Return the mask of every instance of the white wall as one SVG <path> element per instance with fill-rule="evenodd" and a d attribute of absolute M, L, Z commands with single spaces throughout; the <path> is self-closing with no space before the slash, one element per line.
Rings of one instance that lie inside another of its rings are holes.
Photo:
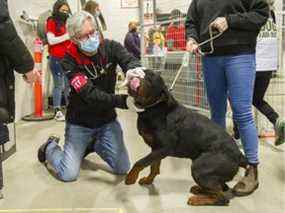
<path fill-rule="evenodd" d="M 122 9 L 121 6 L 121 1 L 119 0 L 97 0 L 100 5 L 102 11 L 106 20 L 107 24 L 108 31 L 104 33 L 105 37 L 113 39 L 120 42 L 123 42 L 126 32 L 127 34 L 128 28 L 128 24 L 131 19 L 135 19 L 138 20 L 139 12 L 138 8 Z"/>
<path fill-rule="evenodd" d="M 162 13 L 169 13 L 174 9 L 178 9 L 184 13 L 186 13 L 188 9 L 191 2 L 191 0 L 156 0 L 157 2 L 157 8 L 159 8 Z"/>

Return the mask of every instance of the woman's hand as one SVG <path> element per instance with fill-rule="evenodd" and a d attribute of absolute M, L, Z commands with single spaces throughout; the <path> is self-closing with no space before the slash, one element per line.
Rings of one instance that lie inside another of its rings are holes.
<path fill-rule="evenodd" d="M 197 42 L 192 38 L 190 38 L 187 43 L 186 50 L 190 52 L 195 53 L 197 52 L 199 47 Z"/>
<path fill-rule="evenodd" d="M 227 30 L 228 29 L 228 25 L 227 21 L 225 17 L 219 17 L 215 19 L 210 25 L 211 27 L 216 29 L 220 32 L 222 33 L 223 32 Z"/>

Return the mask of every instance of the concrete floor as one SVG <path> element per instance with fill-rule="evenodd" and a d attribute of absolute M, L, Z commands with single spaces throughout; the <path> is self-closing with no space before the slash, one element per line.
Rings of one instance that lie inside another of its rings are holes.
<path fill-rule="evenodd" d="M 47 138 L 49 134 L 54 133 L 63 136 L 64 124 L 53 121 L 34 123 L 19 123 L 17 127 L 17 153 L 5 162 L 4 167 L 5 183 L 4 194 L 5 198 L 0 201 L 0 212 L 72 212 L 121 213 L 182 213 L 186 212 L 209 213 L 237 212 L 248 213 L 285 213 L 285 147 L 275 148 L 267 142 L 261 142 L 260 151 L 261 161 L 259 173 L 260 181 L 260 187 L 255 193 L 247 197 L 236 198 L 232 199 L 229 207 L 191 207 L 186 204 L 189 194 L 189 189 L 194 183 L 190 173 L 191 160 L 170 158 L 163 160 L 161 170 L 161 174 L 150 187 L 144 187 L 137 185 L 126 186 L 123 181 L 124 177 L 114 176 L 108 172 L 100 159 L 94 154 L 88 157 L 83 163 L 79 179 L 72 183 L 63 183 L 53 178 L 43 166 L 36 160 L 37 149 Z M 136 123 L 136 113 L 119 111 L 119 118 L 123 127 L 125 140 L 133 163 L 149 151 L 148 147 L 144 144 L 138 135 L 135 127 Z M 232 186 L 241 176 L 244 171 L 240 172 L 230 184 Z M 147 174 L 148 170 L 142 173 Z"/>

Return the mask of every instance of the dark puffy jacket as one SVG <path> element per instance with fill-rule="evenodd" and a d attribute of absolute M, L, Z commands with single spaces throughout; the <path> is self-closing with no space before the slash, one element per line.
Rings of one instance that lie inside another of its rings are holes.
<path fill-rule="evenodd" d="M 209 25 L 218 17 L 226 17 L 229 28 L 218 38 L 214 42 L 215 51 L 213 55 L 226 55 L 237 54 L 247 52 L 255 52 L 256 42 L 257 36 L 261 28 L 266 22 L 269 15 L 269 8 L 265 0 L 193 0 L 188 11 L 186 22 L 186 33 L 187 39 L 193 38 L 199 43 L 208 39 L 209 39 Z M 204 51 L 209 51 L 209 43 L 200 47 Z"/>
<path fill-rule="evenodd" d="M 18 35 L 9 14 L 6 0 L 0 0 L 0 112 L 0 122 L 4 122 L 6 123 L 13 122 L 14 118 L 15 108 L 14 85 L 14 70 L 22 74 L 24 74 L 33 69 L 34 65 L 33 59 L 30 53 Z M 9 115 L 4 115 L 4 111 Z"/>
<path fill-rule="evenodd" d="M 61 63 L 64 71 L 70 83 L 74 77 L 80 73 L 84 75 L 88 78 L 88 83 L 78 92 L 72 87 L 70 95 L 69 102 L 67 109 L 67 122 L 78 125 L 90 128 L 99 127 L 115 119 L 116 117 L 115 107 L 126 109 L 126 95 L 115 95 L 116 73 L 117 64 L 121 67 L 124 72 L 131 69 L 141 66 L 140 62 L 130 54 L 128 52 L 121 44 L 115 41 L 105 39 L 101 44 L 98 52 L 95 56 L 89 57 L 81 53 L 76 44 L 72 43 L 68 48 L 66 54 Z"/>
<path fill-rule="evenodd" d="M 128 32 L 125 38 L 124 43 L 125 48 L 135 57 L 138 59 L 142 58 L 141 57 L 140 43 L 140 39 L 138 33 L 136 32 Z"/>

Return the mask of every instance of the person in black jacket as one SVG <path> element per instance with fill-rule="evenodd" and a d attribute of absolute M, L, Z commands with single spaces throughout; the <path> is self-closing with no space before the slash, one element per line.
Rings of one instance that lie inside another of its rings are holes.
<path fill-rule="evenodd" d="M 129 157 L 123 139 L 123 133 L 120 124 L 116 118 L 115 108 L 128 109 L 126 102 L 127 95 L 118 95 L 114 94 L 116 81 L 116 68 L 118 63 L 124 72 L 141 66 L 138 60 L 131 56 L 121 44 L 115 41 L 106 39 L 102 39 L 94 18 L 91 14 L 85 11 L 82 11 L 73 15 L 67 22 L 67 27 L 72 43 L 69 47 L 65 56 L 61 63 L 64 71 L 71 85 L 71 90 L 69 104 L 67 108 L 64 151 L 58 145 L 59 138 L 53 136 L 38 149 L 38 158 L 41 163 L 47 162 L 53 169 L 59 179 L 66 182 L 76 180 L 79 174 L 81 162 L 84 157 L 91 152 L 96 152 L 112 169 L 115 174 L 126 174 L 130 167 Z"/>
<path fill-rule="evenodd" d="M 130 21 L 128 26 L 129 30 L 125 37 L 124 41 L 124 45 L 127 50 L 135 57 L 138 59 L 141 59 L 140 41 L 140 39 L 139 35 L 137 31 L 137 27 L 138 23 L 135 21 Z"/>
<path fill-rule="evenodd" d="M 253 117 L 251 104 L 256 70 L 255 65 L 255 50 L 257 37 L 262 26 L 266 23 L 269 13 L 269 9 L 267 3 L 263 0 L 215 0 L 205 0 L 201 1 L 197 0 L 193 0 L 188 11 L 186 22 L 187 46 L 188 51 L 195 52 L 199 49 L 197 44 L 210 38 L 210 27 L 214 31 L 218 31 L 223 34 L 213 42 L 214 49 L 208 44 L 201 46 L 201 51 L 208 53 L 202 59 L 203 71 L 207 94 L 210 107 L 212 120 L 224 127 L 226 127 L 225 117 L 226 113 L 228 95 L 232 106 L 234 120 L 237 122 L 243 146 L 249 165 L 246 170 L 245 177 L 236 184 L 233 189 L 236 195 L 242 196 L 252 193 L 258 186 L 257 166 L 259 162 L 258 155 L 258 139 L 256 127 Z"/>
<path fill-rule="evenodd" d="M 0 144 L 3 144 L 9 141 L 9 134 L 8 129 L 6 124 L 10 123 L 14 121 L 15 107 L 14 82 L 14 70 L 24 75 L 24 79 L 29 83 L 33 83 L 39 77 L 39 73 L 34 69 L 34 62 L 32 57 L 29 51 L 17 33 L 9 14 L 8 8 L 6 0 L 0 0 Z M 3 187 L 2 162 L 0 155 L 0 199 L 2 196 L 1 191 Z"/>

